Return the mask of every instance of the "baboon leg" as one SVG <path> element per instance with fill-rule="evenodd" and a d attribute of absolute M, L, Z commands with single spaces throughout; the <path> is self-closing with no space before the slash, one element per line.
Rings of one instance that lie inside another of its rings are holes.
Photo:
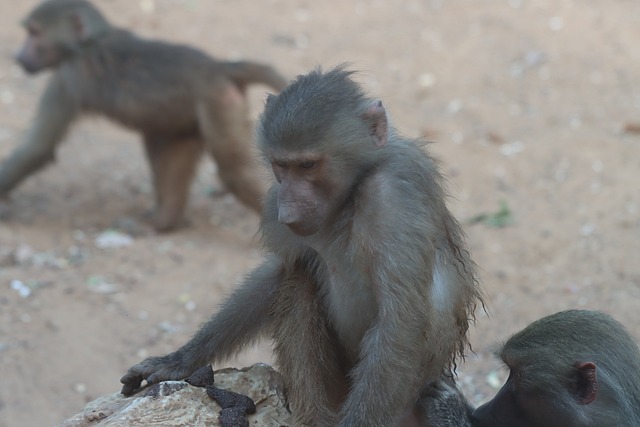
<path fill-rule="evenodd" d="M 311 426 L 332 426 L 336 424 L 338 411 L 348 392 L 344 362 L 339 356 L 341 352 L 334 334 L 327 322 L 327 316 L 318 295 L 315 283 L 305 274 L 295 274 L 284 281 L 279 290 L 274 311 L 274 332 L 275 352 L 279 369 L 283 376 L 288 391 L 287 398 L 297 419 Z"/>
<path fill-rule="evenodd" d="M 145 136 L 144 143 L 147 156 L 151 167 L 156 205 L 152 221 L 154 228 L 158 231 L 168 231 L 178 226 L 182 218 L 188 199 L 191 185 L 197 164 L 201 154 L 203 146 L 202 140 L 194 138 L 175 140 L 169 140 Z"/>
<path fill-rule="evenodd" d="M 266 191 L 265 183 L 260 178 L 260 166 L 257 161 L 256 155 L 251 150 L 252 128 L 248 115 L 248 107 L 247 102 L 239 89 L 232 85 L 212 91 L 212 96 L 199 101 L 196 108 L 199 126 L 205 140 L 206 149 L 214 159 L 218 167 L 219 176 L 227 188 L 244 204 L 255 211 L 261 214 L 264 195 Z"/>

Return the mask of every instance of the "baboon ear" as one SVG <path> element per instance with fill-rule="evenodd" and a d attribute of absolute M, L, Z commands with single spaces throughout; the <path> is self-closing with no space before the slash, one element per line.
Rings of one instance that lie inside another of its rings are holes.
<path fill-rule="evenodd" d="M 579 403 L 585 405 L 592 403 L 596 399 L 597 391 L 597 384 L 596 365 L 592 362 L 578 362 L 575 366 L 575 374 L 573 388 L 573 394 Z"/>
<path fill-rule="evenodd" d="M 378 100 L 371 103 L 363 115 L 363 119 L 370 124 L 370 134 L 374 141 L 374 146 L 379 148 L 385 145 L 388 139 L 388 121 L 385 109 L 383 106 L 381 101 Z"/>
<path fill-rule="evenodd" d="M 69 24 L 73 30 L 74 34 L 79 41 L 83 41 L 87 40 L 88 36 L 86 24 L 82 15 L 78 13 L 74 13 L 69 16 L 70 24 Z"/>

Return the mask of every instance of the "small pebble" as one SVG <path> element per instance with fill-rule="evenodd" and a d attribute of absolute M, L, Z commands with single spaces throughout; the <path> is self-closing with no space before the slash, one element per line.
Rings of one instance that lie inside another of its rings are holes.
<path fill-rule="evenodd" d="M 112 230 L 106 230 L 99 235 L 95 240 L 95 243 L 98 248 L 105 249 L 120 248 L 129 246 L 133 244 L 133 238 L 127 234 L 118 231 Z"/>
<path fill-rule="evenodd" d="M 10 284 L 11 288 L 17 291 L 20 296 L 20 297 L 25 298 L 29 297 L 31 294 L 31 289 L 21 281 L 16 279 L 13 279 Z"/>

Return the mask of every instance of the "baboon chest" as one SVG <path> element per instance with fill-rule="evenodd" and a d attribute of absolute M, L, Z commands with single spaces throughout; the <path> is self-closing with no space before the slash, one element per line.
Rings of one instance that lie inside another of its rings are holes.
<path fill-rule="evenodd" d="M 324 300 L 331 323 L 335 329 L 343 346 L 356 356 L 359 350 L 360 344 L 367 331 L 374 325 L 378 312 L 378 307 L 371 278 L 354 262 L 347 257 L 336 257 L 326 259 L 326 276 L 324 280 L 322 289 Z"/>

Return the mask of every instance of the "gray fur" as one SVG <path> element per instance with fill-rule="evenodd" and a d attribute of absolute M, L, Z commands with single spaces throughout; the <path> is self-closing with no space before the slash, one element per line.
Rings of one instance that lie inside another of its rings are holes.
<path fill-rule="evenodd" d="M 475 267 L 468 254 L 461 229 L 445 205 L 445 194 L 437 165 L 419 142 L 401 137 L 391 130 L 385 144 L 377 144 L 375 139 L 387 132 L 377 132 L 386 122 L 381 105 L 368 98 L 343 68 L 325 72 L 317 70 L 300 77 L 280 95 L 268 100 L 259 129 L 259 142 L 265 159 L 272 161 L 311 152 L 323 155 L 326 162 L 325 180 L 331 181 L 331 192 L 317 191 L 325 198 L 327 215 L 320 220 L 318 232 L 307 236 L 297 235 L 278 221 L 278 183 L 274 184 L 267 197 L 261 225 L 264 244 L 271 257 L 259 270 L 273 273 L 250 276 L 237 293 L 187 345 L 158 363 L 151 358 L 132 368 L 123 381 L 128 390 L 136 383 L 130 378 L 147 377 L 149 372 L 163 372 L 152 380 L 175 378 L 172 368 L 181 375 L 207 360 L 218 360 L 254 337 L 259 326 L 275 336 L 277 362 L 285 380 L 293 413 L 302 421 L 312 426 L 387 426 L 399 424 L 402 414 L 416 404 L 423 389 L 449 371 L 468 346 L 467 331 L 481 297 L 476 278 Z M 265 286 L 264 296 L 258 297 L 260 287 Z M 243 289 L 250 289 L 251 302 Z"/>
<path fill-rule="evenodd" d="M 543 318 L 533 323 L 507 340 L 499 354 L 502 359 L 510 368 L 519 372 L 521 388 L 531 393 L 541 393 L 571 416 L 571 421 L 565 427 L 600 427 L 604 426 L 633 427 L 640 426 L 640 350 L 624 326 L 608 315 L 600 312 L 583 310 L 567 310 Z M 587 405 L 581 405 L 573 399 L 567 398 L 567 391 L 562 384 L 570 384 L 578 362 L 592 362 L 596 364 L 597 380 L 597 396 L 594 402 Z"/>
<path fill-rule="evenodd" d="M 186 46 L 141 38 L 126 30 L 111 26 L 97 8 L 83 0 L 48 0 L 37 6 L 23 21 L 29 35 L 16 58 L 27 72 L 33 73 L 48 69 L 53 73 L 25 141 L 0 166 L 0 197 L 7 195 L 27 177 L 51 162 L 58 146 L 73 122 L 85 114 L 100 114 L 124 126 L 141 133 L 152 172 L 157 203 L 154 225 L 160 232 L 177 227 L 181 222 L 194 172 L 204 149 L 216 160 L 221 181 L 246 205 L 260 213 L 265 189 L 251 147 L 252 131 L 245 92 L 248 84 L 259 83 L 270 85 L 277 90 L 284 88 L 288 82 L 269 66 L 247 61 L 229 62 L 217 61 L 198 49 Z"/>

